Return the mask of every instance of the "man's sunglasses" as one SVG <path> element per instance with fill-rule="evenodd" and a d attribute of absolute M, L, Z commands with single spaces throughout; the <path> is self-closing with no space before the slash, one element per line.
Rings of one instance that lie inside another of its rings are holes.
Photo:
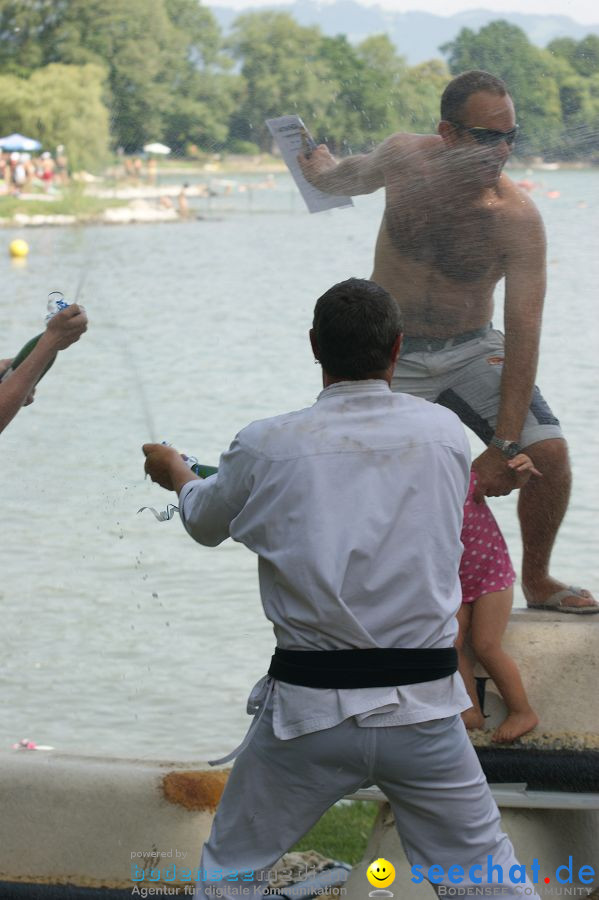
<path fill-rule="evenodd" d="M 516 139 L 519 129 L 518 125 L 506 132 L 480 127 L 467 127 L 460 123 L 450 122 L 452 126 L 468 133 L 480 144 L 486 146 L 497 146 L 504 140 L 508 146 L 512 146 Z"/>

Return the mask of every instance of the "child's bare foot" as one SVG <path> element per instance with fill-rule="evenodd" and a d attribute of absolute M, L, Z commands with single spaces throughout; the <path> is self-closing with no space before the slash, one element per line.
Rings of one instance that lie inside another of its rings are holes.
<path fill-rule="evenodd" d="M 491 738 L 492 742 L 505 743 L 510 742 L 535 728 L 539 721 L 533 710 L 529 709 L 528 711 L 522 712 L 511 712 L 494 732 Z"/>
<path fill-rule="evenodd" d="M 470 708 L 462 713 L 462 719 L 467 729 L 471 730 L 474 729 L 483 729 L 485 721 L 482 713 L 473 708 Z"/>

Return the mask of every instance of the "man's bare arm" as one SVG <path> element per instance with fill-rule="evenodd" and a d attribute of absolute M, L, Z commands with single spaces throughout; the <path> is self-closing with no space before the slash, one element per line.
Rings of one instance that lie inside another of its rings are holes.
<path fill-rule="evenodd" d="M 543 308 L 546 286 L 546 241 L 542 220 L 536 208 L 527 197 L 526 205 L 509 230 L 509 240 L 507 257 L 504 312 L 505 354 L 501 385 L 501 394 L 496 433 L 500 439 L 518 440 L 526 417 L 533 391 L 537 369 Z"/>
<path fill-rule="evenodd" d="M 298 161 L 305 177 L 313 186 L 326 193 L 351 196 L 372 193 L 385 185 L 387 169 L 392 159 L 396 159 L 404 144 L 405 135 L 397 134 L 390 137 L 369 153 L 347 157 L 340 161 L 335 159 L 324 144 L 318 145 L 315 149 L 298 155 Z"/>
<path fill-rule="evenodd" d="M 7 380 L 0 384 L 0 433 L 6 427 L 31 395 L 37 382 L 46 368 L 53 360 L 58 352 L 65 349 L 78 340 L 87 329 L 87 318 L 83 307 L 73 304 L 55 315 L 48 324 L 45 331 L 34 348 Z"/>
<path fill-rule="evenodd" d="M 496 436 L 504 440 L 518 441 L 529 407 L 536 376 L 546 279 L 546 244 L 543 223 L 536 208 L 528 198 L 506 224 L 506 289 L 504 311 L 505 347 L 498 418 L 495 431 Z M 474 498 L 478 502 L 485 496 L 495 496 L 507 494 L 516 486 L 511 473 L 500 450 L 490 446 L 473 463 L 479 482 Z"/>

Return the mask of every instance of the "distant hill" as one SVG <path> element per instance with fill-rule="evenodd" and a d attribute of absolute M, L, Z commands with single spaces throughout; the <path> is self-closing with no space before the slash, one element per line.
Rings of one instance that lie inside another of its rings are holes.
<path fill-rule="evenodd" d="M 445 17 L 418 11 L 399 13 L 376 6 L 365 7 L 354 0 L 335 0 L 329 3 L 320 3 L 315 0 L 297 0 L 287 5 L 254 7 L 246 12 L 270 9 L 289 12 L 301 25 L 318 25 L 326 35 L 345 34 L 352 43 L 357 43 L 370 35 L 384 32 L 390 37 L 400 54 L 412 65 L 429 59 L 442 57 L 438 46 L 452 40 L 464 26 L 476 31 L 490 22 L 501 18 L 521 28 L 533 44 L 543 47 L 556 37 L 571 37 L 578 41 L 588 34 L 599 34 L 599 25 L 583 25 L 566 16 L 518 13 L 502 13 L 484 9 L 467 11 Z M 242 11 L 227 7 L 210 7 L 225 33 Z"/>

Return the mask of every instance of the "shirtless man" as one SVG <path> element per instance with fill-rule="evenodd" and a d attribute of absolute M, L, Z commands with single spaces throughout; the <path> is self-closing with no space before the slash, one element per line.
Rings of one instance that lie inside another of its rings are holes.
<path fill-rule="evenodd" d="M 545 238 L 541 217 L 531 200 L 502 171 L 513 147 L 517 131 L 513 102 L 503 81 L 483 71 L 469 71 L 452 79 L 442 95 L 439 129 L 436 135 L 394 134 L 369 153 L 336 161 L 324 144 L 298 157 L 305 176 L 314 186 L 330 194 L 359 195 L 386 188 L 386 206 L 377 241 L 372 279 L 389 291 L 400 304 L 405 324 L 404 342 L 393 387 L 449 406 L 488 446 L 474 463 L 478 478 L 478 498 L 507 494 L 516 486 L 505 462 L 523 448 L 544 476 L 533 479 L 521 490 L 518 507 L 523 541 L 522 586 L 529 608 L 578 613 L 599 613 L 599 606 L 588 591 L 566 586 L 549 575 L 549 562 L 554 540 L 568 504 L 571 480 L 567 450 L 559 425 L 535 385 L 546 277 Z M 505 277 L 505 336 L 491 328 L 494 288 Z"/>

